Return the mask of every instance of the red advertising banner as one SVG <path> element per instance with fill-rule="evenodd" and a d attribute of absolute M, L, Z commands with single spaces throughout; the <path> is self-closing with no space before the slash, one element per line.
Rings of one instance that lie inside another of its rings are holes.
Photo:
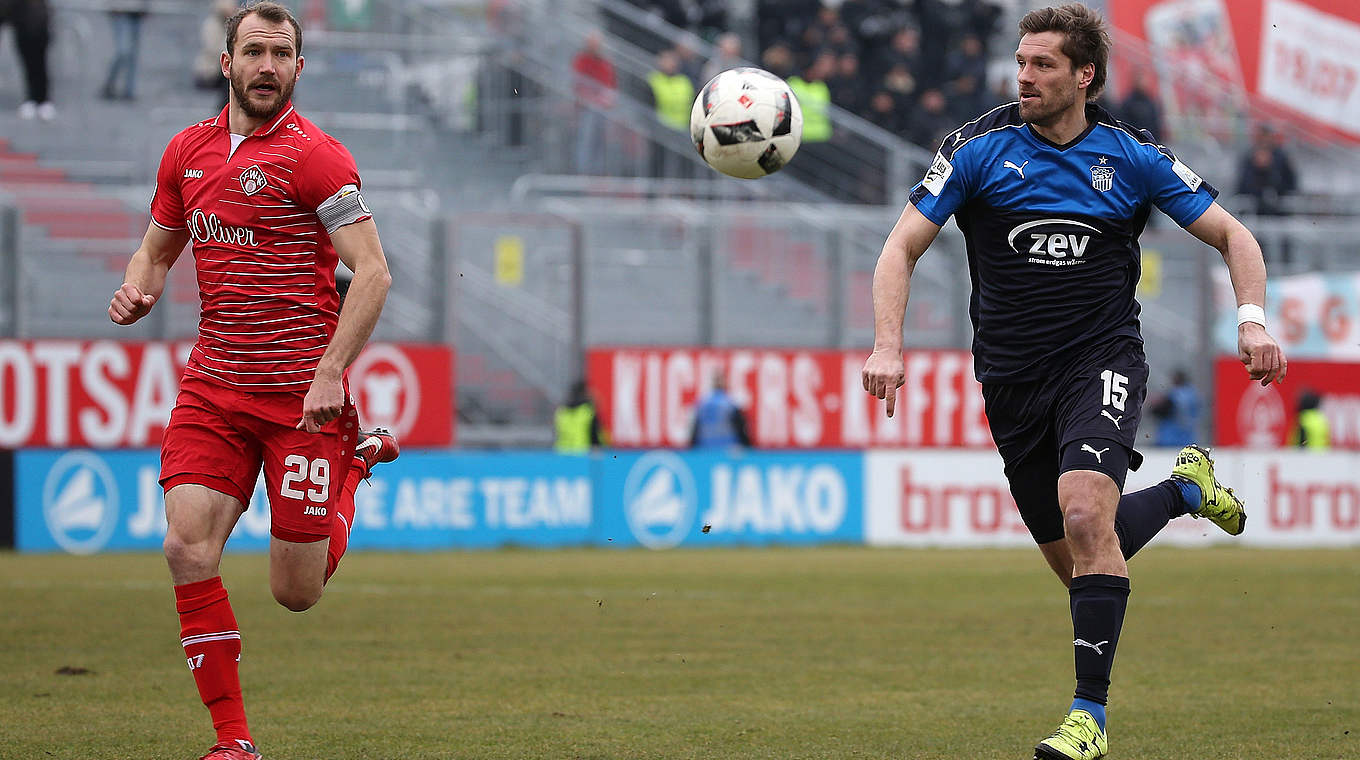
<path fill-rule="evenodd" d="M 54 339 L 50 340 L 0 340 L 0 448 L 41 447 L 141 447 L 158 445 L 177 394 L 180 379 L 192 342 L 85 341 Z M 405 445 L 444 446 L 453 442 L 452 349 L 438 345 L 374 343 L 367 347 L 349 371 L 351 389 L 365 426 L 384 425 L 395 430 Z"/>
<path fill-rule="evenodd" d="M 1288 445 L 1289 434 L 1295 425 L 1298 400 L 1304 391 L 1311 390 L 1321 397 L 1321 409 L 1329 421 L 1332 449 L 1360 450 L 1360 362 L 1341 362 L 1290 360 L 1285 383 L 1263 387 L 1248 378 L 1240 362 L 1231 356 L 1217 359 L 1215 370 L 1215 440 L 1218 445 L 1264 448 Z"/>
<path fill-rule="evenodd" d="M 736 403 L 744 409 L 753 441 L 760 448 L 961 447 L 988 448 L 993 446 L 984 415 L 980 386 L 973 377 L 971 354 L 961 350 L 913 350 L 905 353 L 905 385 L 900 390 L 894 418 L 887 418 L 882 401 L 869 397 L 862 388 L 861 372 L 867 353 L 860 351 L 766 349 L 648 348 L 600 348 L 587 353 L 587 378 L 614 445 L 622 447 L 686 447 L 689 441 L 695 402 L 720 373 Z"/>
<path fill-rule="evenodd" d="M 1191 114 L 1238 102 L 1242 92 L 1251 94 L 1257 103 L 1284 118 L 1307 118 L 1333 135 L 1354 141 L 1360 138 L 1360 65 L 1355 64 L 1353 52 L 1360 43 L 1360 5 L 1351 0 L 1124 0 L 1110 5 L 1110 20 L 1117 30 L 1147 47 L 1146 58 L 1130 67 L 1130 52 L 1115 46 L 1114 63 L 1122 81 L 1131 81 L 1130 69 L 1155 65 L 1162 80 L 1162 97 Z"/>

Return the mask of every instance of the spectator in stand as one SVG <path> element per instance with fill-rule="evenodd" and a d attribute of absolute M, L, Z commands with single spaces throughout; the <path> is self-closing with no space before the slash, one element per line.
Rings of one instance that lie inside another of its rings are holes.
<path fill-rule="evenodd" d="M 737 33 L 727 32 L 719 36 L 716 41 L 716 53 L 704 66 L 701 72 L 700 79 L 695 81 L 696 87 L 701 87 L 720 73 L 724 71 L 744 65 L 742 57 L 742 45 L 741 38 Z"/>
<path fill-rule="evenodd" d="M 773 46 L 799 37 L 808 19 L 814 18 L 818 11 L 820 4 L 819 0 L 757 0 L 756 6 L 758 43 L 761 50 L 767 50 Z"/>
<path fill-rule="evenodd" d="M 869 100 L 869 108 L 866 118 L 876 125 L 900 137 L 905 131 L 904 126 L 905 122 L 893 92 L 886 89 L 877 89 Z"/>
<path fill-rule="evenodd" d="M 1150 406 L 1150 410 L 1157 423 L 1154 440 L 1155 446 L 1179 448 L 1195 443 L 1202 405 L 1198 391 L 1193 386 L 1185 369 L 1179 368 L 1173 372 L 1171 388 L 1159 399 Z"/>
<path fill-rule="evenodd" d="M 114 40 L 114 53 L 105 82 L 101 91 L 101 97 L 107 100 L 133 100 L 135 96 L 137 54 L 140 47 L 140 34 L 142 21 L 150 8 L 150 0 L 112 0 L 108 7 Z"/>
<path fill-rule="evenodd" d="M 872 79 L 880 81 L 886 78 L 892 70 L 901 66 L 914 81 L 915 77 L 910 75 L 918 65 L 920 57 L 920 36 L 917 30 L 908 26 L 900 29 L 892 36 L 890 44 L 887 48 L 878 52 L 871 60 L 869 75 Z M 911 89 L 914 93 L 915 87 L 914 82 Z"/>
<path fill-rule="evenodd" d="M 832 138 L 832 125 L 829 112 L 832 101 L 832 93 L 827 81 L 836 72 L 836 55 L 828 50 L 816 56 L 804 74 L 788 77 L 787 81 L 798 100 L 804 116 L 802 143 L 805 147 L 810 143 L 827 143 Z"/>
<path fill-rule="evenodd" d="M 680 69 L 679 55 L 673 50 L 664 50 L 657 56 L 656 68 L 647 75 L 656 117 L 661 124 L 670 129 L 688 134 L 690 113 L 696 94 L 694 84 Z M 653 177 L 683 176 L 692 164 L 679 160 L 663 146 L 658 144 L 653 149 L 652 172 Z"/>
<path fill-rule="evenodd" d="M 1237 193 L 1251 200 L 1250 213 L 1268 216 L 1288 215 L 1289 211 L 1283 199 L 1297 189 L 1296 174 L 1292 160 L 1284 150 L 1279 137 L 1268 125 L 1257 125 L 1252 142 L 1242 161 L 1238 179 Z"/>
<path fill-rule="evenodd" d="M 914 109 L 908 128 L 908 139 L 917 145 L 932 151 L 938 148 L 944 138 L 958 123 L 949 113 L 947 100 L 941 90 L 932 88 L 921 93 L 918 109 Z"/>
<path fill-rule="evenodd" d="M 731 448 L 737 446 L 748 447 L 752 445 L 744 413 L 727 392 L 726 382 L 721 373 L 714 373 L 711 390 L 699 400 L 695 408 L 690 441 L 691 448 Z"/>
<path fill-rule="evenodd" d="M 239 0 L 214 0 L 209 13 L 200 24 L 199 31 L 200 46 L 199 53 L 195 56 L 192 66 L 195 87 L 204 90 L 216 90 L 218 94 L 218 108 L 225 107 L 229 99 L 230 85 L 222 73 L 220 60 L 224 49 L 224 40 L 227 21 L 236 13 L 240 6 Z"/>
<path fill-rule="evenodd" d="M 859 56 L 853 52 L 842 52 L 836 60 L 836 70 L 827 83 L 831 93 L 833 102 L 839 107 L 858 114 L 867 113 L 870 89 L 861 73 Z"/>
<path fill-rule="evenodd" d="M 686 39 L 686 35 L 681 35 L 673 49 L 677 57 L 679 71 L 683 74 L 697 87 L 703 85 L 707 80 L 701 80 L 704 63 L 690 41 Z"/>
<path fill-rule="evenodd" d="M 946 63 L 947 81 L 945 88 L 950 110 L 958 123 L 963 123 L 988 110 L 993 104 L 986 86 L 988 63 L 981 40 L 975 33 L 967 32 L 960 37 L 956 49 L 952 50 Z"/>
<path fill-rule="evenodd" d="M 585 380 L 577 380 L 572 386 L 563 402 L 555 411 L 554 417 L 555 439 L 555 450 L 561 453 L 584 454 L 607 443 L 607 434 L 601 425 L 595 404 Z"/>
<path fill-rule="evenodd" d="M 1268 217 L 1285 216 L 1291 213 L 1285 199 L 1297 189 L 1296 172 L 1292 160 L 1285 151 L 1278 136 L 1268 125 L 1262 124 L 1257 127 L 1251 144 L 1241 163 L 1236 192 L 1246 200 L 1245 213 Z M 1262 234 L 1261 245 L 1268 259 L 1287 265 L 1292 262 L 1292 247 L 1287 236 L 1279 237 Z"/>
<path fill-rule="evenodd" d="M 903 131 L 909 129 L 912 117 L 919 95 L 916 81 L 906 64 L 898 63 L 888 70 L 882 78 L 882 89 L 892 93 L 894 101 L 898 110 L 898 119 Z"/>
<path fill-rule="evenodd" d="M 761 58 L 762 66 L 768 71 L 786 80 L 790 79 L 793 75 L 793 54 L 791 49 L 786 43 L 776 42 L 764 50 Z"/>
<path fill-rule="evenodd" d="M 575 149 L 575 170 L 581 174 L 601 174 L 605 172 L 607 113 L 613 109 L 617 98 L 617 82 L 614 66 L 603 54 L 603 40 L 600 32 L 594 32 L 587 39 L 584 47 L 575 57 L 572 64 L 574 87 L 578 109 L 578 124 Z"/>
<path fill-rule="evenodd" d="M 1296 423 L 1290 434 L 1289 441 L 1290 445 L 1316 452 L 1328 451 L 1331 446 L 1329 424 L 1325 414 L 1320 410 L 1321 398 L 1313 389 L 1303 389 L 1297 404 L 1297 416 Z"/>
<path fill-rule="evenodd" d="M 50 86 L 47 57 L 50 40 L 50 10 L 46 0 L 0 0 L 0 31 L 7 22 L 13 27 L 17 50 L 25 76 L 25 99 L 19 107 L 19 116 L 27 121 L 36 118 L 51 122 L 56 116 L 56 110 L 50 98 Z"/>
<path fill-rule="evenodd" d="M 1158 98 L 1155 77 L 1151 69 L 1141 69 L 1133 76 L 1133 84 L 1126 96 L 1115 108 L 1117 118 L 1135 127 L 1147 130 L 1160 142 L 1168 138 L 1162 116 L 1162 109 Z"/>

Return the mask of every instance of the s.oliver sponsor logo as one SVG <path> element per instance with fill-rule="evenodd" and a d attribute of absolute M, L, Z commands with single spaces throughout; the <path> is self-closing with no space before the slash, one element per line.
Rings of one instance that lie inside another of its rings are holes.
<path fill-rule="evenodd" d="M 158 445 L 176 399 L 180 378 L 193 343 L 55 340 L 0 341 L 0 447 L 133 447 Z M 384 424 L 395 428 L 407 445 L 446 445 L 452 442 L 452 351 L 446 346 L 410 344 L 371 344 L 360 357 L 349 377 L 365 425 Z"/>
<path fill-rule="evenodd" d="M 201 209 L 194 209 L 188 221 L 188 228 L 194 241 L 204 244 L 212 242 L 250 248 L 257 247 L 253 229 L 243 226 L 224 225 L 214 213 L 206 213 Z"/>
<path fill-rule="evenodd" d="M 896 416 L 887 418 L 883 402 L 865 394 L 860 374 L 866 354 L 852 351 L 799 351 L 768 349 L 621 349 L 593 349 L 588 356 L 589 381 L 615 445 L 623 447 L 687 446 L 696 402 L 711 385 L 714 375 L 722 375 L 735 402 L 745 410 L 752 439 L 760 448 L 823 448 L 883 446 L 991 447 L 980 390 L 972 375 L 971 357 L 965 350 L 911 351 L 905 355 L 905 385 L 900 389 Z"/>

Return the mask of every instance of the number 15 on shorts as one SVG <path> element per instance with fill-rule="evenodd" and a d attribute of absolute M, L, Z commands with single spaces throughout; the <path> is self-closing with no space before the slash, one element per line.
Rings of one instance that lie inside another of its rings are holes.
<path fill-rule="evenodd" d="M 1108 369 L 1101 372 L 1103 388 L 1102 404 L 1113 408 L 1119 411 L 1124 411 L 1128 393 L 1126 386 L 1130 378 L 1121 374 Z"/>
<path fill-rule="evenodd" d="M 325 504 L 329 500 L 330 462 L 325 458 L 308 459 L 301 455 L 294 454 L 286 456 L 283 461 L 286 471 L 282 478 L 280 493 L 285 498 L 309 501 L 313 503 Z M 305 492 L 294 485 L 305 483 L 310 485 Z"/>

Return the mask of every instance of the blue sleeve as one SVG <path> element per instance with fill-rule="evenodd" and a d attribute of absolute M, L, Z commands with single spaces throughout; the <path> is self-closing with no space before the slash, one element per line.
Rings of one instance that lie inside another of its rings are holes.
<path fill-rule="evenodd" d="M 1150 201 L 1181 226 L 1185 227 L 1193 223 L 1207 210 L 1219 193 L 1217 189 L 1202 179 L 1168 150 L 1159 146 L 1143 144 L 1139 146 L 1144 150 L 1145 166 L 1145 182 Z"/>
<path fill-rule="evenodd" d="M 935 157 L 923 180 L 913 187 L 909 197 L 910 202 L 928 219 L 937 225 L 943 226 L 948 220 L 968 199 L 971 184 L 970 177 L 972 173 L 967 158 L 968 152 L 953 152 L 950 158 L 946 159 L 943 147 Z"/>

